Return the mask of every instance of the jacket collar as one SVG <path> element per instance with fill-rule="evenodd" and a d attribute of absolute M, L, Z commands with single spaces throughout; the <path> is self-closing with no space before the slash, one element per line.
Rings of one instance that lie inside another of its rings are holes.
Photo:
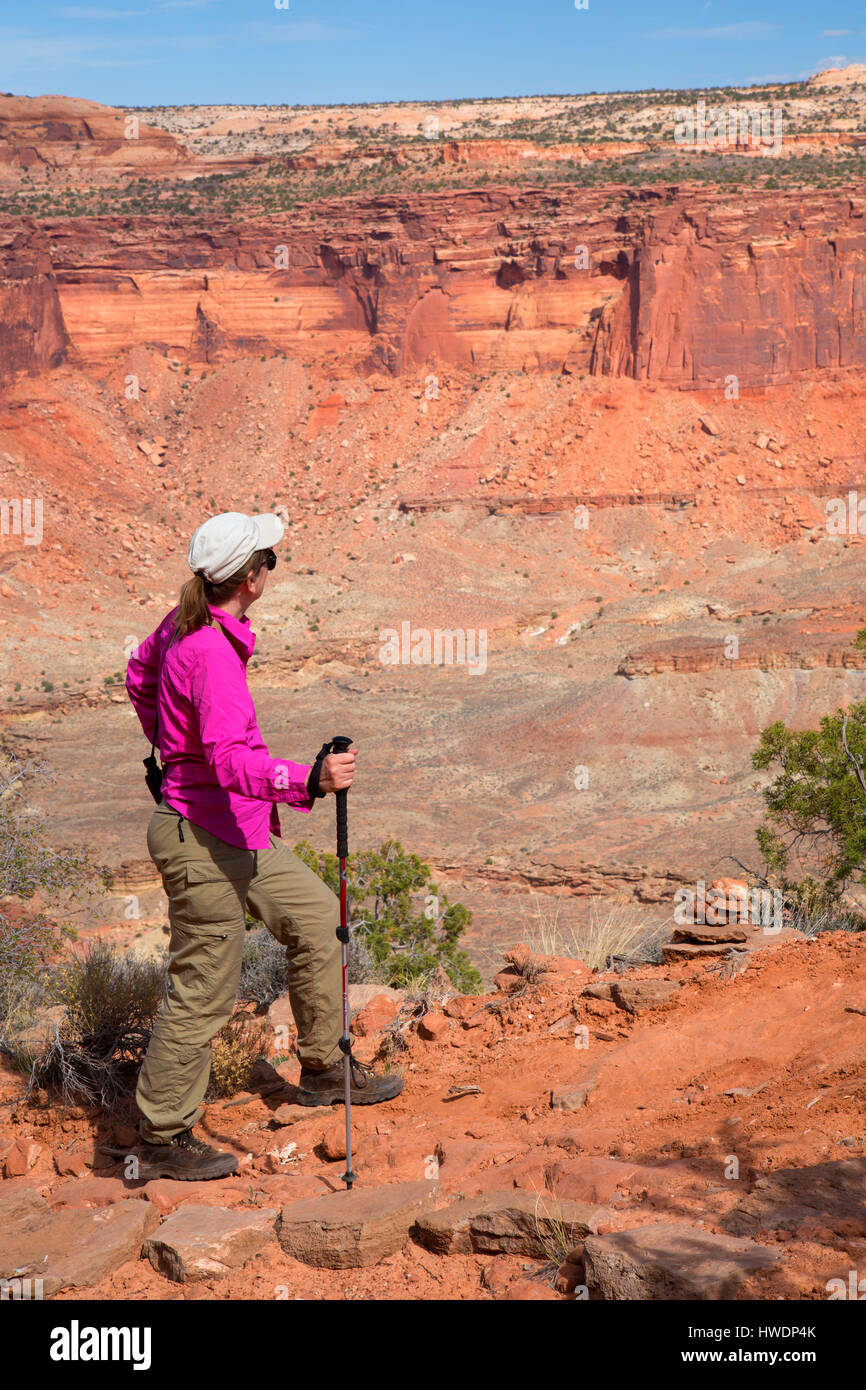
<path fill-rule="evenodd" d="M 213 605 L 208 605 L 212 616 L 221 624 L 237 649 L 245 664 L 254 651 L 256 640 L 256 636 L 252 631 L 249 618 L 245 614 L 240 618 L 236 618 L 223 610 Z"/>

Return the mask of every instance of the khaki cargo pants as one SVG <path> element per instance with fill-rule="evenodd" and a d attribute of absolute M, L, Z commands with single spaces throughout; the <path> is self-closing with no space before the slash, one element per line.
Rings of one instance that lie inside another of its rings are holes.
<path fill-rule="evenodd" d="M 170 939 L 167 984 L 137 1086 L 136 1099 L 141 1114 L 140 1133 L 148 1143 L 166 1143 L 199 1120 L 210 1074 L 212 1038 L 231 1017 L 240 978 L 246 908 L 287 948 L 290 1002 L 298 1032 L 298 1054 L 302 1064 L 318 1070 L 341 1060 L 342 1006 L 341 947 L 336 932 L 340 919 L 338 899 L 320 878 L 272 833 L 270 847 L 257 851 L 234 847 L 192 823 L 163 801 L 154 811 L 146 835 L 149 853 L 160 872 L 169 901 Z"/>

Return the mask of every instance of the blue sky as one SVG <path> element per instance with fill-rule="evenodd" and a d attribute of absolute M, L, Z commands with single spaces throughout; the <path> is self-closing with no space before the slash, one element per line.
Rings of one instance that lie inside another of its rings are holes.
<path fill-rule="evenodd" d="M 866 0 L 827 0 L 817 8 L 805 0 L 770 0 L 758 5 L 740 0 L 698 0 L 693 4 L 628 0 L 588 0 L 588 9 L 576 9 L 574 0 L 315 0 L 225 0 L 115 0 L 87 5 L 0 0 L 0 90 L 29 95 L 61 93 L 122 105 L 205 103 L 315 104 L 622 90 L 656 87 L 703 87 L 805 77 L 823 67 L 866 61 Z"/>

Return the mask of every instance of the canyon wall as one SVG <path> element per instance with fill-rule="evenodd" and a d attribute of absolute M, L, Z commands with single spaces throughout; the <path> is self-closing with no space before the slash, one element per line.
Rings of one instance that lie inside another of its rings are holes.
<path fill-rule="evenodd" d="M 103 369 L 134 345 L 147 344 L 199 364 L 243 354 L 283 352 L 304 357 L 336 351 L 344 361 L 397 372 L 430 364 L 463 364 L 476 370 L 562 370 L 631 377 L 676 387 L 721 387 L 731 375 L 740 386 L 763 386 L 828 369 L 866 366 L 866 197 L 852 192 L 738 194 L 736 207 L 719 192 L 643 190 L 631 199 L 626 189 L 490 190 L 321 203 L 283 215 L 235 224 L 221 218 L 206 226 L 198 218 L 0 219 L 0 306 L 4 309 L 4 333 L 11 343 L 20 331 L 5 330 L 6 312 L 19 329 L 28 324 L 29 347 L 18 347 L 14 370 L 43 368 L 69 352 L 83 365 Z"/>
<path fill-rule="evenodd" d="M 34 224 L 17 224 L 10 221 L 0 227 L 0 382 L 9 380 L 20 372 L 38 372 L 58 365 L 65 357 L 68 341 L 47 239 Z"/>

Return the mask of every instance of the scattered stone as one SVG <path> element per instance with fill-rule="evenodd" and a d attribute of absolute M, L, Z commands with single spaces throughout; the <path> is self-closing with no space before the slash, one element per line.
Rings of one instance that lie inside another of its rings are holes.
<path fill-rule="evenodd" d="M 437 1195 L 440 1186 L 434 1180 L 339 1191 L 283 1207 L 278 1228 L 278 1238 L 285 1253 L 312 1266 L 331 1268 L 363 1267 L 375 1264 L 401 1248 L 406 1243 L 411 1228 Z"/>
<path fill-rule="evenodd" d="M 452 998 L 444 1003 L 443 1008 L 444 1013 L 450 1018 L 461 1021 L 465 1020 L 478 1009 L 482 1001 L 480 996 L 471 996 L 463 995 Z"/>
<path fill-rule="evenodd" d="M 558 1269 L 555 1281 L 556 1292 L 565 1295 L 573 1294 L 576 1288 L 585 1283 L 584 1270 L 584 1246 L 580 1244 L 572 1249 Z"/>
<path fill-rule="evenodd" d="M 584 1107 L 588 1102 L 588 1098 L 593 1085 L 584 1086 L 566 1091 L 551 1090 L 550 1095 L 550 1108 L 554 1110 L 560 1110 L 568 1112 L 573 1112 Z"/>
<path fill-rule="evenodd" d="M 514 992 L 522 988 L 526 982 L 523 976 L 518 973 L 513 967 L 507 967 L 495 975 L 492 982 L 495 988 L 506 993 Z"/>
<path fill-rule="evenodd" d="M 311 1118 L 310 1108 L 293 1103 L 283 1103 L 272 1113 L 269 1123 L 271 1127 L 277 1128 L 295 1124 Z"/>
<path fill-rule="evenodd" d="M 436 1042 L 442 1042 L 451 1030 L 451 1021 L 443 1013 L 431 1011 L 424 1015 L 419 1024 L 418 1030 L 420 1037 L 427 1041 Z"/>
<path fill-rule="evenodd" d="M 707 414 L 699 416 L 699 422 L 706 433 L 717 438 L 722 433 L 721 429 L 713 417 Z"/>
<path fill-rule="evenodd" d="M 612 990 L 611 982 L 606 981 L 592 982 L 581 991 L 581 996 L 601 1000 L 611 1001 L 612 997 L 611 988 Z"/>
<path fill-rule="evenodd" d="M 320 1144 L 325 1158 L 330 1161 L 345 1159 L 347 1155 L 345 1118 L 341 1115 L 333 1120 L 321 1137 Z M 356 1154 L 355 1144 L 353 1141 L 353 1159 Z M 353 1140 L 358 1136 L 353 1135 Z"/>
<path fill-rule="evenodd" d="M 441 1254 L 459 1254 L 478 1253 L 524 1255 L 542 1258 L 563 1233 L 574 1243 L 597 1229 L 601 1211 L 588 1205 L 559 1198 L 551 1194 L 512 1189 L 486 1192 L 481 1196 L 459 1199 L 445 1208 L 419 1217 L 412 1234 L 422 1246 Z"/>
<path fill-rule="evenodd" d="M 58 1174 L 64 1176 L 83 1177 L 88 1171 L 88 1166 L 82 1153 L 68 1151 L 55 1154 L 54 1163 Z"/>
<path fill-rule="evenodd" d="M 677 981 L 651 979 L 639 981 L 616 981 L 611 983 L 611 998 L 619 1007 L 632 1014 L 636 1014 L 653 1009 L 670 1002 L 681 987 Z"/>
<path fill-rule="evenodd" d="M 732 1298 L 748 1276 L 768 1268 L 778 1262 L 780 1255 L 751 1241 L 712 1234 L 699 1227 L 678 1223 L 662 1222 L 602 1236 L 588 1236 L 584 1244 L 585 1281 L 590 1291 L 608 1301 L 639 1300 L 679 1301 L 686 1300 L 727 1300 Z"/>
<path fill-rule="evenodd" d="M 187 1203 L 182 1208 L 163 1222 L 156 1233 L 146 1240 L 142 1252 L 156 1270 L 175 1282 L 190 1283 L 223 1278 L 244 1265 L 268 1245 L 276 1242 L 275 1228 L 277 1209 L 244 1211 Z"/>
<path fill-rule="evenodd" d="M 43 1150 L 43 1146 L 33 1139 L 17 1139 L 7 1153 L 5 1159 L 5 1177 L 12 1178 L 24 1176 L 37 1162 Z"/>

